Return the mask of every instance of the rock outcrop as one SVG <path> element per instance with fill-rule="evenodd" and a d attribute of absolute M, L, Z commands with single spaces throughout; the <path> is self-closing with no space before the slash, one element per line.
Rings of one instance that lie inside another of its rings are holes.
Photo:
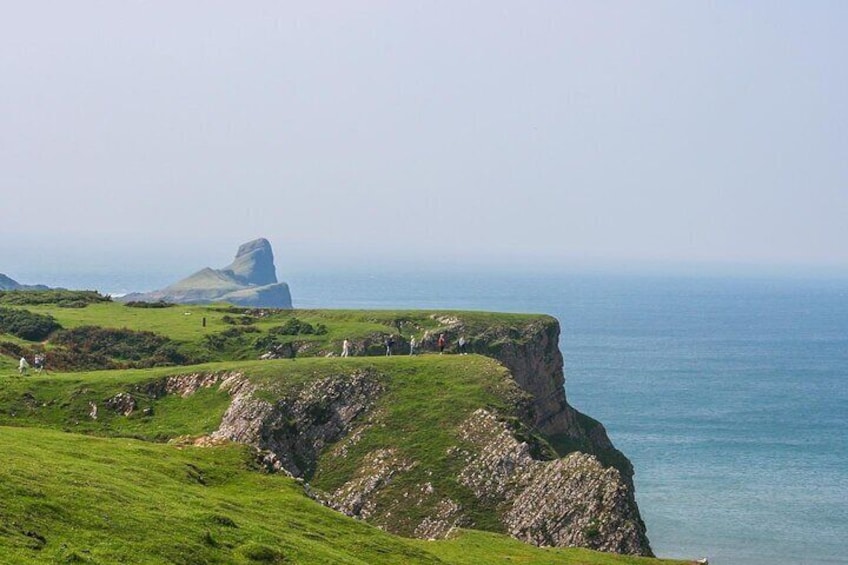
<path fill-rule="evenodd" d="M 460 336 L 466 337 L 469 351 L 497 359 L 507 367 L 518 385 L 532 396 L 532 415 L 529 424 L 539 430 L 561 454 L 580 451 L 594 455 L 605 464 L 616 466 L 629 481 L 633 474 L 632 466 L 628 459 L 614 447 L 601 423 L 581 413 L 568 404 L 566 394 L 563 356 L 559 348 L 560 325 L 555 318 L 543 316 L 527 324 L 512 326 L 495 325 L 485 326 L 471 324 L 457 316 L 435 316 L 444 326 L 424 336 L 421 346 L 423 350 L 437 351 L 436 341 L 439 334 L 444 333 L 449 343 L 456 343 Z"/>
<path fill-rule="evenodd" d="M 49 290 L 49 287 L 44 285 L 26 285 L 18 282 L 4 274 L 0 273 L 0 291 L 15 290 Z"/>
<path fill-rule="evenodd" d="M 289 288 L 286 283 L 277 281 L 273 252 L 270 244 L 264 237 L 241 245 L 232 263 L 221 269 L 204 268 L 186 278 L 163 289 L 147 293 L 132 293 L 119 298 L 123 302 L 136 301 L 156 302 L 160 301 L 191 304 L 203 304 L 215 302 L 225 302 L 247 307 L 291 308 L 292 304 Z"/>
<path fill-rule="evenodd" d="M 341 375 L 320 379 L 273 402 L 255 394 L 256 386 L 244 379 L 230 379 L 221 385 L 233 395 L 233 402 L 225 414 L 219 428 L 210 437 L 239 442 L 272 452 L 282 468 L 294 477 L 302 477 L 313 472 L 319 455 L 325 446 L 338 440 L 348 432 L 352 421 L 370 408 L 382 389 L 379 380 L 371 372 L 357 372 L 349 375 Z"/>
<path fill-rule="evenodd" d="M 485 498 L 505 508 L 502 521 L 511 536 L 536 545 L 549 546 L 580 546 L 605 551 L 630 554 L 651 554 L 644 527 L 634 501 L 631 482 L 614 467 L 604 467 L 594 456 L 575 451 L 563 458 L 545 461 L 533 458 L 528 443 L 518 441 L 507 426 L 488 411 L 481 409 L 476 411 L 462 427 L 462 437 L 477 449 L 466 451 L 467 464 L 459 475 L 460 482 L 471 489 L 478 498 Z"/>

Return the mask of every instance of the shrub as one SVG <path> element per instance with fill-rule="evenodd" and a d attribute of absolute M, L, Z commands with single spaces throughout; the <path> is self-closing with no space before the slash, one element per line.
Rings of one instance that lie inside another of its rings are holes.
<path fill-rule="evenodd" d="M 29 341 L 41 341 L 45 339 L 53 332 L 61 328 L 60 324 L 51 316 L 33 313 L 26 310 L 0 307 L 0 333 L 8 333 Z"/>
<path fill-rule="evenodd" d="M 96 291 L 76 291 L 57 289 L 53 290 L 0 291 L 0 303 L 11 305 L 31 305 L 54 304 L 60 307 L 81 308 L 93 303 L 110 302 L 112 297 L 102 295 Z"/>
<path fill-rule="evenodd" d="M 256 322 L 255 318 L 245 315 L 234 317 L 229 315 L 225 315 L 220 319 L 225 323 L 231 325 L 250 325 Z"/>
<path fill-rule="evenodd" d="M 327 327 L 323 324 L 319 323 L 315 326 L 309 323 L 293 317 L 287 320 L 285 324 L 273 327 L 269 330 L 269 334 L 276 335 L 322 335 L 327 333 Z"/>
<path fill-rule="evenodd" d="M 193 361 L 190 357 L 180 351 L 176 343 L 170 339 L 151 332 L 106 328 L 91 326 L 84 326 L 68 330 L 59 331 L 53 336 L 52 343 L 63 348 L 51 351 L 52 365 L 56 367 L 82 369 L 134 367 L 141 368 L 164 365 L 187 364 Z"/>
<path fill-rule="evenodd" d="M 176 305 L 173 303 L 167 302 L 163 300 L 153 302 L 139 301 L 130 301 L 124 304 L 126 307 L 137 308 L 168 308 Z"/>

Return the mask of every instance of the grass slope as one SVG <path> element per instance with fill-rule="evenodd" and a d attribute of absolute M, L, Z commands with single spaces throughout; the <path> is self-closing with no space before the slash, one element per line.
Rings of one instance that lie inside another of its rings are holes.
<path fill-rule="evenodd" d="M 315 354 L 322 355 L 327 352 L 340 353 L 343 339 L 371 338 L 382 344 L 382 337 L 392 334 L 408 339 L 414 334 L 419 340 L 425 331 L 436 332 L 444 325 L 439 319 L 459 316 L 471 327 L 484 328 L 494 325 L 519 326 L 545 316 L 521 314 L 498 314 L 474 312 L 392 310 L 378 311 L 334 310 L 263 310 L 260 315 L 244 315 L 257 310 L 235 309 L 226 305 L 202 306 L 175 305 L 169 308 L 132 308 L 116 302 L 93 303 L 84 308 L 62 308 L 50 303 L 20 306 L 34 313 L 51 315 L 66 329 L 84 326 L 96 326 L 153 332 L 178 342 L 186 353 L 209 360 L 253 359 L 266 350 L 252 346 L 257 339 L 294 318 L 315 326 L 325 325 L 327 334 L 276 335 L 280 343 L 311 344 Z M 14 341 L 10 335 L 0 333 L 0 341 Z M 246 331 L 241 337 L 234 330 Z M 244 325 L 234 322 L 250 322 Z"/>
<path fill-rule="evenodd" d="M 234 342 L 216 354 L 223 361 L 185 367 L 17 375 L 17 359 L 0 355 L 0 445 L 5 463 L 0 467 L 0 563 L 400 563 L 478 564 L 482 563 L 597 564 L 680 563 L 570 549 L 541 549 L 496 534 L 465 530 L 447 541 L 429 542 L 398 537 L 325 508 L 304 495 L 299 482 L 257 470 L 251 450 L 237 446 L 200 448 L 164 443 L 177 437 L 206 435 L 217 428 L 231 398 L 213 386 L 189 396 L 147 394 L 153 384 L 171 375 L 239 371 L 259 385 L 271 401 L 317 379 L 360 370 L 377 375 L 385 391 L 373 409 L 374 419 L 344 458 L 324 453 L 311 480 L 315 487 L 331 491 L 350 480 L 370 452 L 388 446 L 417 465 L 386 489 L 387 500 L 417 484 L 431 480 L 444 495 L 472 508 L 472 494 L 457 483 L 437 479 L 456 475 L 459 462 L 444 456 L 447 449 L 457 443 L 456 428 L 473 410 L 483 407 L 508 415 L 517 390 L 504 368 L 491 359 L 474 355 L 456 356 L 313 358 L 255 361 L 256 351 L 248 341 Z M 316 350 L 339 350 L 341 340 L 387 335 L 420 336 L 425 331 L 437 331 L 449 317 L 461 316 L 468 328 L 517 327 L 544 317 L 535 315 L 404 311 L 270 311 L 256 315 L 222 306 L 178 306 L 154 309 L 129 308 L 121 304 L 104 302 L 66 309 L 52 304 L 27 304 L 24 309 L 54 316 L 64 328 L 96 326 L 154 332 L 174 340 L 188 350 L 203 352 L 210 337 L 232 330 L 245 315 L 260 337 L 294 317 L 313 326 L 325 325 L 327 333 L 280 337 L 284 339 L 315 342 Z M 139 404 L 128 418 L 106 407 L 105 401 L 122 392 L 130 392 Z M 416 524 L 427 508 L 399 504 L 393 515 L 402 523 Z M 484 506 L 474 517 L 477 526 L 498 529 Z M 21 344 L 23 340 L 0 334 L 0 341 Z M 97 419 L 91 417 L 91 405 L 98 405 Z"/>
<path fill-rule="evenodd" d="M 660 561 L 575 550 L 552 550 L 532 547 L 502 536 L 463 531 L 456 539 L 440 542 L 424 542 L 392 536 L 362 522 L 352 520 L 323 507 L 305 496 L 299 483 L 279 475 L 257 473 L 246 450 L 237 446 L 209 448 L 179 448 L 127 439 L 96 438 L 47 430 L 0 427 L 0 448 L 5 455 L 0 474 L 0 563 L 213 563 L 396 564 L 481 563 L 620 564 L 656 563 Z"/>

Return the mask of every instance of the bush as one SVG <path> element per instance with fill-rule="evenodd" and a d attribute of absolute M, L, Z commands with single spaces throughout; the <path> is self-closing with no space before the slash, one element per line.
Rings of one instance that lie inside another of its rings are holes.
<path fill-rule="evenodd" d="M 96 291 L 74 291 L 58 289 L 54 290 L 0 291 L 0 304 L 17 305 L 31 305 L 54 304 L 60 307 L 81 308 L 93 303 L 110 302 L 112 297 L 102 295 Z"/>
<path fill-rule="evenodd" d="M 192 359 L 180 351 L 175 342 L 168 338 L 151 332 L 106 328 L 91 326 L 84 326 L 68 330 L 62 330 L 53 336 L 52 343 L 64 349 L 51 351 L 52 364 L 58 367 L 80 369 L 121 368 L 127 367 L 142 368 L 156 366 L 192 363 Z"/>
<path fill-rule="evenodd" d="M 268 330 L 270 335 L 323 335 L 327 333 L 327 327 L 323 324 L 319 323 L 315 326 L 307 322 L 294 318 L 289 318 L 284 325 L 274 327 Z"/>
<path fill-rule="evenodd" d="M 233 325 L 248 325 L 255 324 L 256 319 L 250 316 L 244 315 L 235 317 L 228 315 L 224 315 L 220 320 L 226 324 Z"/>
<path fill-rule="evenodd" d="M 26 310 L 0 307 L 0 333 L 8 333 L 29 341 L 41 341 L 45 339 L 53 332 L 61 328 L 60 324 L 51 316 L 33 313 Z"/>
<path fill-rule="evenodd" d="M 176 305 L 173 303 L 167 302 L 163 300 L 153 302 L 139 301 L 130 301 L 125 303 L 125 307 L 138 308 L 168 308 Z"/>

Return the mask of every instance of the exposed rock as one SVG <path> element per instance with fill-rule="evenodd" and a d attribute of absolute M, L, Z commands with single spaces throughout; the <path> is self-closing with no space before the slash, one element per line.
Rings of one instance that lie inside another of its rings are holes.
<path fill-rule="evenodd" d="M 310 476 L 318 456 L 325 446 L 337 440 L 347 433 L 353 420 L 371 407 L 382 388 L 375 374 L 364 371 L 346 375 L 340 375 L 317 380 L 273 403 L 254 396 L 255 387 L 245 379 L 232 379 L 222 383 L 222 388 L 230 391 L 234 399 L 226 413 L 219 428 L 212 436 L 225 438 L 271 451 L 278 457 L 282 467 L 294 476 Z"/>
<path fill-rule="evenodd" d="M 239 372 L 222 372 L 218 373 L 197 372 L 171 376 L 151 382 L 135 388 L 153 398 L 159 398 L 169 394 L 178 394 L 183 397 L 190 396 L 201 388 L 210 388 L 223 381 L 228 381 L 242 378 L 243 374 Z"/>
<path fill-rule="evenodd" d="M 604 465 L 612 465 L 619 469 L 628 481 L 632 481 L 633 469 L 628 459 L 614 447 L 601 423 L 581 413 L 568 404 L 565 392 L 564 362 L 559 347 L 560 326 L 555 318 L 544 317 L 525 325 L 515 327 L 503 326 L 472 327 L 459 317 L 452 315 L 432 315 L 445 326 L 422 336 L 421 350 L 437 351 L 436 343 L 439 333 L 444 333 L 451 344 L 455 344 L 461 334 L 467 338 L 469 351 L 497 359 L 507 367 L 518 385 L 532 396 L 531 412 L 526 423 L 542 432 L 562 455 L 572 451 L 580 451 L 596 455 Z"/>
<path fill-rule="evenodd" d="M 511 508 L 504 518 L 508 533 L 519 539 L 541 546 L 580 546 L 598 550 L 625 554 L 652 555 L 642 522 L 632 502 L 632 493 L 628 482 L 622 479 L 620 472 L 612 467 L 603 467 L 594 456 L 575 452 L 560 460 L 536 464 L 529 483 L 514 500 Z"/>
<path fill-rule="evenodd" d="M 459 477 L 460 482 L 471 489 L 478 497 L 506 507 L 502 520 L 509 534 L 518 539 L 542 546 L 580 546 L 605 551 L 642 555 L 652 555 L 642 522 L 636 509 L 630 485 L 616 468 L 603 466 L 594 456 L 577 452 L 553 461 L 537 461 L 532 458 L 528 444 L 515 439 L 506 424 L 484 409 L 478 409 L 462 427 L 461 437 L 475 447 Z"/>
<path fill-rule="evenodd" d="M 273 254 L 270 243 L 264 237 L 241 245 L 233 262 L 222 269 L 204 268 L 188 277 L 161 290 L 148 293 L 131 293 L 118 299 L 125 302 L 134 301 L 156 302 L 160 301 L 191 304 L 203 304 L 215 302 L 228 302 L 239 306 L 279 308 L 292 308 L 289 286 L 277 280 Z"/>
<path fill-rule="evenodd" d="M 130 393 L 121 392 L 111 398 L 107 399 L 104 403 L 106 407 L 124 416 L 130 416 L 137 407 L 137 403 L 134 397 Z"/>
<path fill-rule="evenodd" d="M 460 527 L 471 522 L 462 514 L 462 507 L 454 501 L 448 498 L 444 498 L 436 505 L 434 513 L 425 517 L 422 521 L 416 528 L 414 532 L 416 537 L 430 540 L 446 538 L 450 532 L 455 527 Z"/>
<path fill-rule="evenodd" d="M 264 353 L 259 357 L 260 360 L 281 359 L 287 359 L 294 358 L 297 353 L 294 343 L 286 342 L 288 343 L 279 344 L 275 345 L 271 350 Z"/>
<path fill-rule="evenodd" d="M 396 475 L 415 467 L 414 463 L 400 458 L 395 449 L 381 449 L 366 457 L 356 477 L 335 491 L 330 498 L 330 506 L 350 516 L 367 519 L 373 514 L 375 506 L 374 494 L 389 484 Z"/>

